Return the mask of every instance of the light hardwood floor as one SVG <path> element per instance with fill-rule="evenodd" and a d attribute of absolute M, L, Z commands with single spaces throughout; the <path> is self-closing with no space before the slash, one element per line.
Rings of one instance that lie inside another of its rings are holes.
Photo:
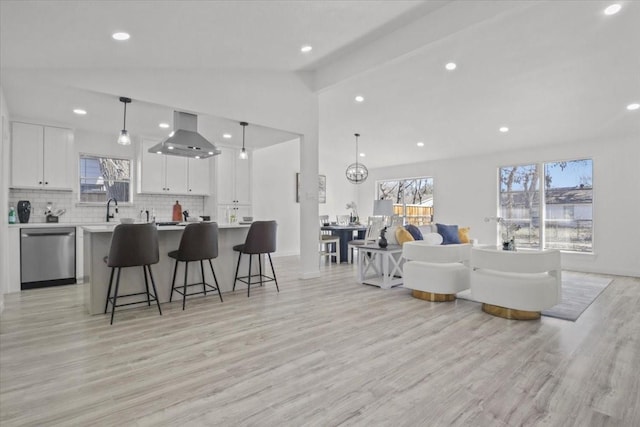
<path fill-rule="evenodd" d="M 342 426 L 508 426 L 531 425 L 560 426 L 640 426 L 640 278 L 617 277 L 576 323 L 545 317 L 538 321 L 511 321 L 484 314 L 477 303 L 461 300 L 449 303 L 433 303 L 411 298 L 409 290 L 398 288 L 386 291 L 356 283 L 354 266 L 344 265 L 323 268 L 321 279 L 298 281 L 293 258 L 275 258 L 281 293 L 271 284 L 255 289 L 248 300 L 244 291 L 224 295 L 224 304 L 216 296 L 189 299 L 184 312 L 179 302 L 164 304 L 161 318 L 154 306 L 119 312 L 112 327 L 107 316 L 88 316 L 82 303 L 82 285 L 43 289 L 7 295 L 0 325 L 0 424 L 4 427 L 20 425 L 101 425 Z"/>

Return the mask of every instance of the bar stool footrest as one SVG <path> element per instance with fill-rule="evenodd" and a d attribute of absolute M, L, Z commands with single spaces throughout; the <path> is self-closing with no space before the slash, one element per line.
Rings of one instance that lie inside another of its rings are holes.
<path fill-rule="evenodd" d="M 200 286 L 204 285 L 214 291 L 218 291 L 218 288 L 205 282 L 201 282 L 197 283 L 187 284 L 187 288 L 194 286 Z M 184 289 L 184 285 L 176 285 L 173 291 L 180 294 L 181 295 L 185 296 L 185 295 L 182 289 Z M 204 290 L 199 292 L 187 293 L 186 296 L 205 294 Z"/>
<path fill-rule="evenodd" d="M 257 277 L 255 278 L 259 278 L 262 276 L 259 274 L 254 274 L 256 275 L 246 276 L 240 276 L 235 279 L 246 284 L 249 284 L 248 280 L 244 280 L 250 277 L 252 278 Z M 267 276 L 263 274 L 262 277 L 262 283 L 270 282 L 272 281 L 276 281 L 273 277 Z M 260 279 L 256 279 L 255 281 L 251 280 L 251 284 L 255 285 L 260 283 Z"/>
<path fill-rule="evenodd" d="M 149 299 L 142 300 L 133 302 L 121 304 L 116 304 L 115 307 L 119 307 L 131 305 L 147 303 L 152 302 L 157 300 L 156 296 L 150 293 L 149 294 Z M 146 296 L 148 294 L 145 292 L 136 293 L 121 295 L 117 296 L 118 300 L 123 298 L 142 295 Z M 107 298 L 113 307 L 114 297 L 111 296 Z"/>

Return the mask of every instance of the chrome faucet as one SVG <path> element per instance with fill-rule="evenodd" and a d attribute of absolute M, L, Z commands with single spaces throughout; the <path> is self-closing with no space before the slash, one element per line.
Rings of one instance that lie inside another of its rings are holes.
<path fill-rule="evenodd" d="M 115 203 L 115 213 L 118 213 L 118 207 L 117 209 L 118 204 L 116 199 L 112 198 L 110 198 L 107 203 L 107 209 L 106 218 L 106 222 L 109 222 L 110 218 L 114 218 L 114 214 L 110 214 L 110 205 L 112 201 Z"/>

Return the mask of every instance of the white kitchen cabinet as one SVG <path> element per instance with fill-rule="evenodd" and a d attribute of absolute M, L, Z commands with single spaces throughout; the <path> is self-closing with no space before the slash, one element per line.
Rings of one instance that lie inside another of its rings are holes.
<path fill-rule="evenodd" d="M 251 205 L 251 156 L 246 160 L 242 160 L 238 158 L 240 150 L 223 146 L 221 149 L 222 153 L 216 157 L 217 166 L 216 164 L 217 177 L 216 181 L 218 200 L 218 204 L 229 205 L 237 204 L 242 205 Z"/>
<path fill-rule="evenodd" d="M 17 122 L 12 122 L 11 164 L 11 188 L 47 189 L 56 190 L 73 190 L 73 176 L 71 172 L 73 168 L 73 132 L 69 129 L 60 128 Z"/>
<path fill-rule="evenodd" d="M 6 293 L 20 292 L 21 288 L 20 265 L 20 228 L 12 227 L 8 229 L 8 243 L 7 247 L 12 249 L 8 251 L 7 267 L 8 269 L 8 282 L 6 286 Z"/>
<path fill-rule="evenodd" d="M 139 175 L 138 193 L 154 193 L 184 195 L 210 195 L 210 161 L 206 159 L 191 159 L 184 157 L 172 156 L 148 152 L 149 148 L 157 144 L 156 140 L 142 140 L 138 166 Z"/>
<path fill-rule="evenodd" d="M 245 160 L 239 159 L 240 150 L 229 147 L 221 147 L 222 153 L 216 157 L 216 177 L 217 199 L 218 206 L 217 211 L 217 218 L 219 222 L 224 223 L 229 222 L 229 215 L 235 216 L 235 222 L 241 221 L 243 216 L 251 216 L 251 174 L 252 156 Z"/>
<path fill-rule="evenodd" d="M 188 159 L 188 194 L 193 195 L 210 195 L 210 183 L 211 159 Z"/>
<path fill-rule="evenodd" d="M 138 165 L 139 175 L 138 192 L 144 193 L 181 194 L 187 194 L 187 159 L 182 157 L 170 156 L 148 152 L 149 148 L 157 144 L 157 141 L 144 139 L 141 144 L 141 151 Z"/>

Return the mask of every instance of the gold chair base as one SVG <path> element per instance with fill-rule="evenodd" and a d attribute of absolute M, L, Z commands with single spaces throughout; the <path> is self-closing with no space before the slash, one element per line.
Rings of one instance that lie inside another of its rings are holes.
<path fill-rule="evenodd" d="M 412 290 L 412 296 L 416 298 L 433 302 L 441 302 L 452 301 L 456 299 L 456 294 L 444 294 L 434 293 L 417 290 Z"/>
<path fill-rule="evenodd" d="M 495 316 L 504 318 L 508 319 L 519 320 L 535 320 L 541 318 L 541 313 L 537 311 L 530 311 L 511 309 L 499 306 L 483 303 L 482 306 L 482 310 L 487 313 Z"/>

